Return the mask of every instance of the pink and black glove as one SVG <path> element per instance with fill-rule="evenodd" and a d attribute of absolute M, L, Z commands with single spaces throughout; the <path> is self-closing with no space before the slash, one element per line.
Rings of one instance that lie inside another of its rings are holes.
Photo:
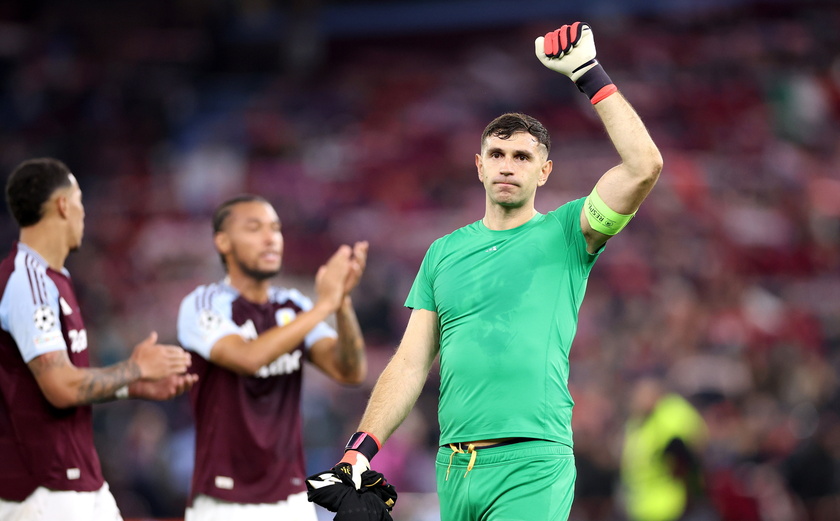
<path fill-rule="evenodd" d="M 538 58 L 547 68 L 563 74 L 570 78 L 582 92 L 586 94 L 593 105 L 604 99 L 617 91 L 617 89 L 596 58 L 596 52 L 592 30 L 588 24 L 581 22 L 576 22 L 569 25 L 565 25 L 540 37 L 535 40 L 535 53 Z"/>

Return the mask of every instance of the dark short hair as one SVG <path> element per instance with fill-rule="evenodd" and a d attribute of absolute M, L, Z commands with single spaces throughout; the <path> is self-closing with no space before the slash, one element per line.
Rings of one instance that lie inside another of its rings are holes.
<path fill-rule="evenodd" d="M 507 139 L 517 132 L 527 132 L 536 138 L 538 142 L 546 147 L 547 152 L 550 152 L 551 145 L 550 138 L 548 131 L 538 120 L 531 116 L 521 113 L 506 113 L 496 118 L 487 125 L 481 137 L 481 147 L 483 148 L 486 139 L 492 136 Z"/>
<path fill-rule="evenodd" d="M 255 202 L 270 204 L 266 199 L 260 196 L 252 194 L 240 194 L 225 201 L 216 208 L 213 214 L 212 220 L 213 234 L 219 233 L 223 229 L 225 222 L 229 216 L 234 206 L 244 203 Z M 222 264 L 227 271 L 227 265 L 225 257 L 220 253 L 219 256 Z"/>
<path fill-rule="evenodd" d="M 240 194 L 225 201 L 218 206 L 214 212 L 212 220 L 213 232 L 214 234 L 221 231 L 234 206 L 239 204 L 253 202 L 259 202 L 271 205 L 266 199 L 258 195 L 250 194 Z"/>
<path fill-rule="evenodd" d="M 38 223 L 42 218 L 44 211 L 44 205 L 50 198 L 56 190 L 68 187 L 72 184 L 70 180 L 71 171 L 62 161 L 51 158 L 35 158 L 20 163 L 12 172 L 7 180 L 5 192 L 6 200 L 10 213 L 20 227 L 27 227 Z"/>

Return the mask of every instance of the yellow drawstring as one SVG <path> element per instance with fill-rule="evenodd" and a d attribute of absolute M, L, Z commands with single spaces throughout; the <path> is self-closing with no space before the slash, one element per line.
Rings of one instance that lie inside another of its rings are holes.
<path fill-rule="evenodd" d="M 474 444 L 469 444 L 467 449 L 465 452 L 459 445 L 451 444 L 449 446 L 453 452 L 451 453 L 448 467 L 446 472 L 445 481 L 448 481 L 450 471 L 453 459 L 456 453 L 467 453 L 471 454 L 467 469 L 463 477 L 466 477 L 469 472 L 473 469 L 477 454 Z"/>

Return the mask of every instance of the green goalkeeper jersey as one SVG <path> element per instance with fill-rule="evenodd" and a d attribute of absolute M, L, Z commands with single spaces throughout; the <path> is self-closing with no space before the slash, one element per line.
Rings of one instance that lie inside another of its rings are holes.
<path fill-rule="evenodd" d="M 571 416 L 574 403 L 568 389 L 570 347 L 576 332 L 578 313 L 584 294 L 588 276 L 598 254 L 589 254 L 580 224 L 580 217 L 584 199 L 578 199 L 546 214 L 538 214 L 525 224 L 512 230 L 492 231 L 477 221 L 435 241 L 427 252 L 405 304 L 408 308 L 429 310 L 438 313 L 440 333 L 440 385 L 439 418 L 442 444 L 508 437 L 529 437 L 559 442 L 572 446 Z"/>

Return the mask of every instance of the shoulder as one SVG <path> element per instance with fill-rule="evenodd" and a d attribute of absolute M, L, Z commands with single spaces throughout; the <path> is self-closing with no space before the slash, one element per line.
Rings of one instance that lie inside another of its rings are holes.
<path fill-rule="evenodd" d="M 582 197 L 577 199 L 567 202 L 556 209 L 546 214 L 549 217 L 551 217 L 556 220 L 564 220 L 570 218 L 579 218 L 586 198 Z"/>
<path fill-rule="evenodd" d="M 273 286 L 271 289 L 270 300 L 276 304 L 283 305 L 290 302 L 296 306 L 304 309 L 311 304 L 311 299 L 297 289 Z"/>
<path fill-rule="evenodd" d="M 484 230 L 480 220 L 455 230 L 433 241 L 429 248 L 429 252 L 446 250 L 446 249 L 470 240 L 482 234 Z"/>
<path fill-rule="evenodd" d="M 212 284 L 201 285 L 196 288 L 183 299 L 181 305 L 181 310 L 184 311 L 190 309 L 197 311 L 211 309 L 220 304 L 231 303 L 235 298 L 235 293 L 226 285 L 219 283 L 210 283 Z"/>
<path fill-rule="evenodd" d="M 48 276 L 46 267 L 42 261 L 24 250 L 18 250 L 13 258 L 9 257 L 4 261 L 0 270 L 0 284 L 2 284 L 4 298 L 8 295 L 17 303 L 29 301 L 36 305 L 45 305 L 58 292 L 55 282 Z"/>

